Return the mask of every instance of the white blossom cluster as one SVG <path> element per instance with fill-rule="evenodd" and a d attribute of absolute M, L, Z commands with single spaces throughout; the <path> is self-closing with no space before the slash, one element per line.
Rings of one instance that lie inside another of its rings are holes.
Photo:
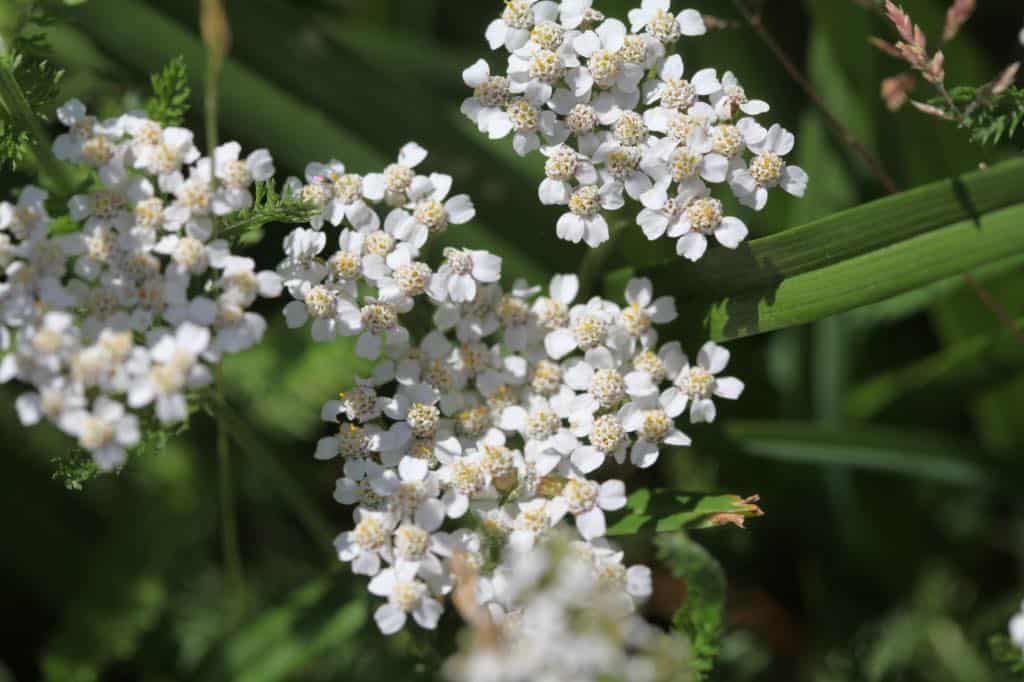
<path fill-rule="evenodd" d="M 22 423 L 29 426 L 47 418 L 91 453 L 100 470 L 117 468 L 140 438 L 139 416 L 149 410 L 162 423 L 182 422 L 188 415 L 187 394 L 211 383 L 211 367 L 223 354 L 241 351 L 260 341 L 267 323 L 250 309 L 257 298 L 278 296 L 283 286 L 275 272 L 258 272 L 252 259 L 232 255 L 228 243 L 216 235 L 216 218 L 252 205 L 251 187 L 274 174 L 273 160 L 265 149 L 241 158 L 239 145 L 233 141 L 216 148 L 213 159 L 201 156 L 188 129 L 162 126 L 137 112 L 102 121 L 88 114 L 80 101 L 72 100 L 58 110 L 58 119 L 69 129 L 54 142 L 54 153 L 60 160 L 92 169 L 87 190 L 72 197 L 61 220 L 52 219 L 47 209 L 47 192 L 32 186 L 24 187 L 15 204 L 0 202 L 0 266 L 5 274 L 0 285 L 0 381 L 18 380 L 32 387 L 17 398 L 16 409 Z"/>
<path fill-rule="evenodd" d="M 625 307 L 599 297 L 578 301 L 579 283 L 575 275 L 554 276 L 547 293 L 518 281 L 508 292 L 499 285 L 500 259 L 483 279 L 473 274 L 471 294 L 455 295 L 446 266 L 456 272 L 450 252 L 436 274 L 446 286 L 429 286 L 427 299 L 435 306 L 432 330 L 416 343 L 408 334 L 395 334 L 369 348 L 380 357 L 372 375 L 324 406 L 322 419 L 339 425 L 337 434 L 320 439 L 314 456 L 321 460 L 342 459 L 344 475 L 337 481 L 335 500 L 354 507 L 354 528 L 336 538 L 338 554 L 356 573 L 371 576 L 370 592 L 388 599 L 375 613 L 379 628 L 388 635 L 402 628 L 410 615 L 422 627 L 433 628 L 442 612 L 441 600 L 455 585 L 448 559 L 455 553 L 471 557 L 478 568 L 494 563 L 493 547 L 527 548 L 553 528 L 570 524 L 592 550 L 594 572 L 611 577 L 632 598 L 643 598 L 650 590 L 647 569 L 622 566 L 622 555 L 605 545 L 606 512 L 624 508 L 627 494 L 622 480 L 596 480 L 593 475 L 609 460 L 650 468 L 667 448 L 691 443 L 675 421 L 688 410 L 691 422 L 713 421 L 717 412 L 712 398 L 738 399 L 744 386 L 737 378 L 721 376 L 730 353 L 712 342 L 705 345 L 692 365 L 678 343 L 659 344 L 655 326 L 673 321 L 677 314 L 672 297 L 654 297 L 650 281 L 636 278 L 627 285 Z M 343 241 L 362 233 L 345 230 Z M 403 245 L 403 231 L 395 231 L 395 241 Z"/>
<path fill-rule="evenodd" d="M 628 14 L 629 26 L 594 9 L 591 0 L 505 0 L 504 13 L 487 28 L 486 37 L 492 50 L 505 49 L 509 54 L 505 74 L 495 73 L 483 58 L 464 71 L 463 78 L 474 94 L 463 102 L 462 112 L 493 140 L 513 136 L 513 147 L 521 156 L 538 150 L 547 158 L 538 196 L 543 204 L 567 206 L 557 223 L 558 238 L 595 247 L 610 239 L 607 214 L 624 208 L 627 198 L 636 202 L 636 221 L 648 239 L 675 239 L 677 253 L 694 262 L 703 256 L 712 235 L 720 245 L 734 250 L 749 233 L 742 219 L 726 215 L 723 203 L 711 190 L 726 183 L 740 203 L 759 212 L 767 204 L 768 190 L 778 187 L 795 196 L 804 195 L 808 174 L 784 158 L 794 148 L 795 136 L 777 124 L 765 127 L 755 119 L 770 109 L 765 101 L 750 99 L 734 74 L 706 67 L 687 77 L 682 56 L 673 53 L 681 39 L 706 33 L 702 16 L 694 9 L 671 13 L 669 0 L 645 0 Z"/>
<path fill-rule="evenodd" d="M 622 594 L 613 575 L 593 571 L 594 553 L 605 550 L 556 537 L 525 551 L 511 550 L 488 583 L 501 593 L 501 606 L 493 605 L 488 614 L 477 621 L 471 637 L 461 639 L 462 649 L 447 661 L 444 672 L 452 682 L 523 682 L 572 680 L 578 682 L 625 680 L 632 682 L 688 682 L 695 677 L 689 665 L 690 643 L 680 636 L 668 636 L 623 607 Z"/>
<path fill-rule="evenodd" d="M 453 178 L 444 174 L 417 175 L 416 170 L 429 153 L 415 142 L 403 146 L 396 161 L 381 172 L 362 175 L 347 173 L 342 162 L 312 163 L 306 167 L 305 182 L 290 177 L 285 189 L 323 209 L 308 228 L 295 228 L 284 240 L 285 258 L 277 269 L 294 300 L 283 308 L 288 326 L 297 329 L 312 319 L 311 332 L 315 341 L 329 341 L 339 336 L 357 336 L 356 354 L 377 360 L 387 342 L 402 348 L 408 343 L 408 336 L 399 316 L 410 311 L 416 298 L 425 295 L 438 302 L 462 302 L 474 300 L 478 287 L 498 280 L 500 273 L 500 259 L 486 252 L 451 248 L 445 250 L 445 263 L 435 271 L 420 259 L 420 251 L 430 236 L 443 232 L 451 225 L 465 224 L 476 215 L 468 194 L 449 197 Z M 343 227 L 339 233 L 337 250 L 325 254 L 328 239 L 325 226 Z"/>

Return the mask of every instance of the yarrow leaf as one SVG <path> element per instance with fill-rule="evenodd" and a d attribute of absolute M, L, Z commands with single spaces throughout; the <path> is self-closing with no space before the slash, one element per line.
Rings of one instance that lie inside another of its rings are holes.
<path fill-rule="evenodd" d="M 254 232 L 271 223 L 299 224 L 308 222 L 320 213 L 320 208 L 287 191 L 282 192 L 277 189 L 273 178 L 257 183 L 254 188 L 254 200 L 251 207 L 237 211 L 224 217 L 221 235 L 242 236 Z"/>
<path fill-rule="evenodd" d="M 997 634 L 989 637 L 989 646 L 993 659 L 1004 666 L 1012 672 L 1018 674 L 1024 673 L 1024 653 L 1006 634 Z"/>
<path fill-rule="evenodd" d="M 994 145 L 1004 140 L 1011 140 L 1019 132 L 1024 121 L 1024 89 L 1017 87 L 1011 87 L 999 94 L 992 94 L 985 92 L 983 87 L 967 86 L 959 86 L 949 90 L 953 101 L 963 113 L 962 126 L 968 130 L 971 141 L 980 145 Z M 942 98 L 935 98 L 928 103 L 950 114 Z"/>
<path fill-rule="evenodd" d="M 33 139 L 31 121 L 20 118 L 17 113 L 21 108 L 17 103 L 2 100 L 12 97 L 23 97 L 28 110 L 41 123 L 47 123 L 49 119 L 44 112 L 50 110 L 59 91 L 59 87 L 64 71 L 47 58 L 49 48 L 44 34 L 37 30 L 53 20 L 38 7 L 33 6 L 24 13 L 11 41 L 10 50 L 0 57 L 0 68 L 5 71 L 3 77 L 10 80 L 10 86 L 3 89 L 6 94 L 0 95 L 0 151 L 0 168 L 5 166 L 14 172 L 29 154 Z M 18 89 L 22 91 L 16 95 L 9 91 Z"/>
<path fill-rule="evenodd" d="M 626 508 L 627 512 L 620 520 L 608 528 L 607 535 L 614 536 L 633 534 L 651 526 L 658 533 L 673 532 L 685 529 L 704 529 L 730 524 L 743 527 L 746 519 L 763 516 L 764 512 L 757 504 L 758 496 L 743 498 L 737 495 L 703 495 L 671 490 L 657 490 L 641 489 L 630 495 Z"/>
<path fill-rule="evenodd" d="M 187 67 L 183 57 L 179 55 L 173 59 L 158 73 L 151 76 L 151 85 L 154 95 L 147 101 L 146 110 L 149 117 L 165 126 L 179 126 L 183 123 L 190 108 L 189 99 L 191 92 L 188 79 Z"/>
<path fill-rule="evenodd" d="M 722 567 L 708 551 L 683 533 L 660 536 L 657 541 L 659 559 L 667 564 L 673 575 L 686 582 L 686 600 L 673 617 L 673 628 L 689 636 L 692 643 L 692 664 L 697 680 L 707 679 L 720 649 L 724 620 L 724 606 L 726 591 L 726 580 Z"/>

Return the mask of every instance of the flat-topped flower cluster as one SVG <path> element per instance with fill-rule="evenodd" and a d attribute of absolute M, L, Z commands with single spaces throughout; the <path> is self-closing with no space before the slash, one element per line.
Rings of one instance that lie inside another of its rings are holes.
<path fill-rule="evenodd" d="M 68 130 L 53 143 L 57 158 L 92 170 L 88 189 L 72 197 L 59 221 L 52 219 L 47 208 L 48 193 L 34 186 L 24 187 L 15 204 L 0 202 L 0 265 L 5 273 L 0 288 L 1 381 L 16 379 L 32 387 L 17 398 L 17 413 L 25 426 L 47 418 L 91 453 L 101 470 L 116 468 L 140 438 L 138 414 L 150 408 L 161 423 L 181 422 L 188 416 L 187 394 L 212 382 L 210 368 L 225 353 L 241 352 L 261 340 L 266 324 L 261 316 L 249 310 L 258 297 L 278 296 L 282 280 L 273 272 L 256 272 L 254 260 L 236 255 L 216 233 L 214 219 L 252 205 L 252 184 L 270 178 L 275 170 L 269 152 L 260 149 L 242 158 L 240 145 L 232 141 L 217 148 L 212 159 L 201 155 L 188 129 L 162 126 L 137 112 L 102 121 L 88 114 L 82 104 L 74 99 L 58 110 L 58 117 Z"/>
<path fill-rule="evenodd" d="M 673 53 L 682 39 L 706 33 L 703 17 L 692 8 L 672 14 L 669 0 L 647 0 L 628 13 L 629 26 L 594 9 L 591 0 L 506 0 L 503 14 L 488 27 L 485 35 L 492 50 L 503 49 L 509 53 L 505 73 L 497 73 L 481 58 L 462 74 L 473 95 L 462 104 L 462 112 L 493 140 L 512 135 L 514 149 L 522 156 L 538 150 L 548 158 L 538 196 L 543 203 L 568 207 L 557 223 L 558 238 L 595 247 L 609 239 L 608 214 L 620 210 L 633 199 L 637 223 L 650 241 L 665 237 L 675 240 L 677 253 L 693 262 L 702 257 L 712 236 L 725 248 L 735 249 L 749 232 L 742 219 L 726 215 L 722 200 L 712 195 L 717 186 L 726 183 L 741 204 L 759 211 L 765 207 L 770 189 L 778 187 L 795 196 L 803 196 L 808 180 L 806 173 L 784 159 L 794 146 L 794 136 L 777 124 L 766 127 L 756 119 L 770 110 L 767 102 L 749 98 L 734 74 L 706 67 L 687 77 L 682 56 Z"/>
<path fill-rule="evenodd" d="M 356 351 L 360 356 L 377 360 L 386 342 L 402 347 L 408 343 L 408 334 L 399 317 L 412 309 L 416 299 L 425 295 L 439 302 L 461 302 L 475 299 L 478 285 L 497 281 L 500 275 L 500 259 L 486 252 L 451 248 L 445 250 L 445 263 L 435 270 L 421 260 L 421 249 L 430 237 L 474 218 L 475 208 L 467 194 L 448 197 L 454 180 L 445 174 L 417 175 L 416 170 L 429 153 L 415 142 L 403 146 L 396 161 L 381 172 L 362 175 L 348 173 L 340 160 L 308 164 L 304 181 L 289 177 L 285 190 L 322 209 L 309 226 L 297 228 L 284 237 L 285 258 L 277 269 L 294 300 L 283 308 L 289 328 L 303 327 L 310 319 L 313 340 L 325 342 L 340 336 L 358 336 Z M 327 226 L 343 226 L 337 238 L 337 250 L 327 253 Z"/>
<path fill-rule="evenodd" d="M 457 553 L 481 567 L 495 563 L 494 547 L 527 548 L 554 528 L 572 524 L 582 541 L 593 544 L 594 571 L 610 577 L 630 598 L 642 598 L 649 590 L 644 569 L 627 569 L 604 541 L 607 512 L 623 508 L 627 499 L 623 481 L 594 478 L 608 460 L 650 468 L 667 448 L 691 443 L 675 422 L 687 411 L 692 422 L 712 421 L 716 414 L 713 398 L 738 399 L 744 386 L 737 378 L 718 376 L 728 364 L 729 352 L 713 343 L 706 344 L 692 365 L 678 343 L 660 344 L 656 326 L 673 321 L 678 315 L 672 297 L 655 298 L 650 280 L 631 280 L 622 305 L 597 297 L 580 300 L 576 275 L 555 275 L 546 292 L 520 281 L 507 290 L 499 284 L 501 259 L 487 252 L 446 250 L 443 264 L 434 271 L 420 260 L 420 248 L 434 230 L 417 217 L 426 203 L 439 208 L 451 183 L 447 175 L 416 176 L 410 169 L 427 154 L 411 143 L 384 177 L 401 174 L 408 180 L 381 201 L 366 195 L 376 176 L 361 178 L 361 200 L 347 199 L 344 211 L 323 203 L 325 220 L 341 225 L 338 253 L 324 258 L 324 225 L 296 229 L 285 239 L 286 258 L 279 270 L 296 299 L 284 310 L 294 326 L 313 316 L 315 338 L 360 334 L 356 352 L 377 361 L 372 374 L 323 407 L 323 420 L 338 424 L 337 432 L 319 441 L 314 457 L 343 462 L 334 499 L 354 508 L 354 528 L 337 537 L 338 554 L 355 572 L 373 577 L 369 589 L 388 600 L 375 614 L 381 630 L 390 634 L 401 628 L 410 616 L 422 627 L 433 628 L 442 612 L 441 600 L 456 583 L 448 560 Z M 311 166 L 298 193 L 307 194 L 349 182 L 339 162 Z M 415 340 L 399 320 L 418 298 L 434 307 L 430 332 Z M 472 204 L 467 197 L 454 197 L 441 215 L 469 219 Z"/>

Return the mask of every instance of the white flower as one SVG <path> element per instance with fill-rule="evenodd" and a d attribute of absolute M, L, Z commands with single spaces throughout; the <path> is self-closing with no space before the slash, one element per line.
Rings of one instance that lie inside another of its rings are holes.
<path fill-rule="evenodd" d="M 605 511 L 615 511 L 623 508 L 626 503 L 625 487 L 621 480 L 608 480 L 601 484 L 573 475 L 566 482 L 555 502 L 564 508 L 566 512 L 574 516 L 577 530 L 584 539 L 589 540 L 604 536 L 606 529 Z"/>
<path fill-rule="evenodd" d="M 213 198 L 213 210 L 216 215 L 225 215 L 234 211 L 250 207 L 253 201 L 249 188 L 255 182 L 262 182 L 272 177 L 275 171 L 272 159 L 268 150 L 258 149 L 250 153 L 244 160 L 240 160 L 241 144 L 232 141 L 219 146 L 214 152 L 214 174 L 218 181 L 218 186 Z"/>
<path fill-rule="evenodd" d="M 628 16 L 634 33 L 645 30 L 660 41 L 664 43 L 670 43 L 677 40 L 682 36 L 697 36 L 705 34 L 707 29 L 699 12 L 692 9 L 686 9 L 677 16 L 673 15 L 670 11 L 671 0 L 643 0 L 641 8 L 629 10 Z"/>
<path fill-rule="evenodd" d="M 730 184 L 740 202 L 744 205 L 759 211 L 763 209 L 767 203 L 768 189 L 777 186 L 794 196 L 802 197 L 806 191 L 808 176 L 800 167 L 786 164 L 783 157 L 793 149 L 795 137 L 776 123 L 769 130 L 763 141 L 750 147 L 757 154 L 745 167 L 738 170 L 731 177 Z"/>
<path fill-rule="evenodd" d="M 324 220 L 337 227 L 346 217 L 357 230 L 374 231 L 380 227 L 380 218 L 366 201 L 363 177 L 346 172 L 345 164 L 333 159 L 325 164 L 315 162 L 307 165 L 305 171 L 306 181 L 317 189 L 303 190 L 308 197 L 318 204 L 322 198 L 324 201 L 322 211 L 310 224 L 316 229 L 321 229 Z"/>
<path fill-rule="evenodd" d="M 753 116 L 765 113 L 770 110 L 769 104 L 761 100 L 748 100 L 745 92 L 735 75 L 731 71 L 727 71 L 723 76 L 720 83 L 720 88 L 709 94 L 710 102 L 719 118 L 726 120 L 730 120 L 740 112 Z"/>
<path fill-rule="evenodd" d="M 380 570 L 380 562 L 383 557 L 390 561 L 392 557 L 391 536 L 397 520 L 388 513 L 369 511 L 358 507 L 355 513 L 356 526 L 353 530 L 342 533 L 335 539 L 335 546 L 340 560 L 352 563 L 352 571 L 357 574 L 372 576 L 377 575 Z"/>
<path fill-rule="evenodd" d="M 174 334 L 166 334 L 150 350 L 151 365 L 146 373 L 137 377 L 128 395 L 128 404 L 135 409 L 155 402 L 156 416 L 164 423 L 182 422 L 188 415 L 188 407 L 185 392 L 210 384 L 213 379 L 208 369 L 198 361 L 200 357 L 207 349 L 210 341 L 210 330 L 187 322 L 178 327 Z"/>
<path fill-rule="evenodd" d="M 295 228 L 284 238 L 283 247 L 286 257 L 278 266 L 278 272 L 283 278 L 284 284 L 294 296 L 298 297 L 302 284 L 318 284 L 328 275 L 327 265 L 318 257 L 325 247 L 327 238 L 323 232 L 311 229 Z"/>
<path fill-rule="evenodd" d="M 614 322 L 618 315 L 618 308 L 609 302 L 593 299 L 585 305 L 577 305 L 570 310 L 567 327 L 562 327 L 548 333 L 544 340 L 545 350 L 552 359 L 559 360 L 577 349 L 588 351 L 606 344 Z"/>
<path fill-rule="evenodd" d="M 480 59 L 463 72 L 463 80 L 466 85 L 474 90 L 473 96 L 463 101 L 461 108 L 462 113 L 475 123 L 482 134 L 488 132 L 490 117 L 501 112 L 508 102 L 511 96 L 510 84 L 507 76 L 492 75 L 489 66 L 485 60 Z"/>
<path fill-rule="evenodd" d="M 635 278 L 628 282 L 625 295 L 628 306 L 621 312 L 621 324 L 631 336 L 641 340 L 645 348 L 656 344 L 657 336 L 651 325 L 669 324 L 678 317 L 674 297 L 664 296 L 655 299 L 653 295 L 653 285 L 648 278 Z"/>
<path fill-rule="evenodd" d="M 428 156 L 428 151 L 415 142 L 409 142 L 401 148 L 396 162 L 388 166 L 383 173 L 371 173 L 366 175 L 363 180 L 363 188 L 364 196 L 375 202 L 387 199 L 391 203 L 402 205 L 406 203 L 408 191 L 412 185 L 415 178 L 415 168 L 421 164 Z"/>
<path fill-rule="evenodd" d="M 714 69 L 703 69 L 694 74 L 692 82 L 682 79 L 685 71 L 682 56 L 672 55 L 663 62 L 658 72 L 658 78 L 649 82 L 644 88 L 644 102 L 649 105 L 657 103 L 664 110 L 673 110 L 685 112 L 697 102 L 698 97 L 711 95 L 719 90 L 720 86 Z"/>
<path fill-rule="evenodd" d="M 432 277 L 429 288 L 430 295 L 437 301 L 450 300 L 457 303 L 473 301 L 477 294 L 477 283 L 490 283 L 499 281 L 501 272 L 501 258 L 485 251 L 469 250 L 461 250 L 448 247 L 444 249 L 445 262 Z"/>
<path fill-rule="evenodd" d="M 434 173 L 429 178 L 421 177 L 414 181 L 409 191 L 409 198 L 413 205 L 413 211 L 407 220 L 402 223 L 395 232 L 396 237 L 410 243 L 417 248 L 422 247 L 430 235 L 436 235 L 445 231 L 449 224 L 461 225 L 470 221 L 475 215 L 475 208 L 470 197 L 465 193 L 446 199 L 452 186 L 452 176 Z"/>
<path fill-rule="evenodd" d="M 287 304 L 283 310 L 288 328 L 297 328 L 305 325 L 308 320 L 312 318 L 311 334 L 314 340 L 320 342 L 331 341 L 339 335 L 351 335 L 352 329 L 348 321 L 342 318 L 342 297 L 336 287 L 327 285 L 314 285 L 302 280 L 291 293 L 300 299 Z M 346 301 L 349 306 L 354 305 Z M 354 311 L 358 314 L 358 308 Z"/>
<path fill-rule="evenodd" d="M 136 137 L 133 147 L 134 162 L 133 167 L 157 177 L 162 187 L 171 174 L 180 171 L 183 166 L 196 162 L 201 156 L 199 150 L 194 143 L 194 137 L 191 131 L 178 127 L 170 127 L 162 128 L 154 122 L 141 119 L 133 119 L 128 126 L 129 133 Z"/>
<path fill-rule="evenodd" d="M 546 178 L 541 184 L 538 192 L 541 203 L 548 205 L 563 205 L 568 203 L 573 191 L 572 181 L 585 185 L 595 185 L 600 181 L 596 168 L 588 158 L 564 144 L 557 146 L 540 149 L 547 158 L 545 169 Z"/>
<path fill-rule="evenodd" d="M 713 422 L 716 416 L 716 408 L 711 398 L 715 396 L 730 400 L 738 400 L 744 389 L 744 383 L 736 378 L 715 376 L 722 372 L 728 364 L 730 355 L 728 350 L 712 342 L 707 342 L 699 351 L 696 366 L 692 366 L 687 362 L 673 381 L 681 393 L 683 409 L 685 409 L 686 401 L 690 400 L 690 419 L 692 423 Z"/>
<path fill-rule="evenodd" d="M 560 20 L 563 26 L 568 29 L 575 29 L 580 28 L 583 24 L 595 21 L 599 22 L 603 20 L 603 15 L 592 8 L 593 0 L 562 0 L 560 10 Z"/>
<path fill-rule="evenodd" d="M 28 185 L 23 188 L 19 194 L 17 202 L 14 206 L 7 202 L 0 202 L 0 230 L 8 232 L 18 241 L 36 241 L 45 238 L 50 221 L 45 205 L 49 195 L 46 191 L 32 185 Z"/>
<path fill-rule="evenodd" d="M 585 97 L 594 86 L 604 90 L 615 90 L 627 97 L 616 100 L 598 100 L 594 106 L 600 110 L 606 106 L 601 103 L 616 101 L 622 109 L 632 109 L 640 99 L 638 86 L 644 75 L 643 65 L 625 62 L 621 57 L 620 52 L 625 42 L 627 31 L 625 25 L 617 19 L 607 19 L 593 31 L 588 31 L 578 36 L 573 40 L 572 45 L 578 54 L 587 59 L 586 67 L 572 71 L 566 79 L 574 94 Z"/>
<path fill-rule="evenodd" d="M 492 50 L 496 50 L 504 46 L 510 52 L 525 46 L 530 37 L 530 31 L 537 21 L 552 21 L 558 18 L 559 8 L 557 3 L 545 0 L 507 0 L 506 7 L 501 16 L 490 23 L 486 30 L 485 36 Z"/>
<path fill-rule="evenodd" d="M 641 468 L 648 468 L 656 462 L 660 454 L 659 445 L 688 446 L 691 442 L 690 438 L 676 428 L 673 420 L 686 409 L 686 396 L 678 389 L 673 387 L 663 392 L 655 399 L 642 399 L 629 403 L 620 411 L 619 416 L 628 433 L 636 433 L 638 437 L 630 452 L 630 458 L 633 464 Z"/>
<path fill-rule="evenodd" d="M 513 94 L 531 93 L 531 99 L 545 104 L 551 99 L 555 85 L 561 82 L 568 68 L 579 66 L 579 61 L 571 44 L 567 42 L 546 47 L 532 41 L 523 48 L 509 55 L 507 75 L 510 89 Z"/>
<path fill-rule="evenodd" d="M 609 239 L 609 229 L 607 221 L 601 213 L 602 210 L 617 210 L 623 206 L 622 185 L 616 182 L 608 182 L 601 186 L 593 185 L 584 185 L 574 191 L 568 202 L 569 211 L 561 216 L 557 223 L 557 236 L 561 239 L 575 243 L 583 241 L 593 249 Z"/>
<path fill-rule="evenodd" d="M 127 414 L 122 403 L 101 396 L 94 401 L 91 410 L 83 409 L 66 413 L 61 420 L 61 427 L 67 432 L 77 438 L 80 446 L 89 451 L 97 465 L 102 471 L 110 471 L 123 464 L 127 456 L 126 449 L 136 445 L 140 438 L 138 421 L 135 415 Z"/>
<path fill-rule="evenodd" d="M 700 180 L 690 180 L 679 186 L 679 194 L 659 211 L 646 210 L 641 212 L 638 221 L 648 239 L 656 239 L 666 233 L 668 237 L 677 239 L 676 253 L 695 263 L 706 253 L 708 237 L 712 235 L 724 248 L 735 249 L 748 236 L 748 228 L 739 218 L 724 215 L 722 202 L 710 196 L 710 191 Z"/>
<path fill-rule="evenodd" d="M 555 112 L 543 108 L 546 101 L 537 89 L 528 89 L 523 96 L 511 98 L 504 109 L 491 113 L 486 119 L 488 136 L 492 139 L 501 139 L 513 133 L 513 148 L 521 157 L 541 147 L 541 135 L 551 144 L 559 144 L 568 137 L 569 130 L 558 122 Z"/>
<path fill-rule="evenodd" d="M 385 569 L 370 582 L 369 587 L 370 593 L 387 598 L 388 602 L 377 609 L 374 614 L 374 619 L 383 634 L 388 635 L 394 634 L 403 628 L 410 613 L 418 625 L 425 629 L 435 629 L 444 607 L 437 600 L 431 597 L 427 585 L 415 577 L 419 567 L 415 562 L 401 562 L 392 568 Z"/>

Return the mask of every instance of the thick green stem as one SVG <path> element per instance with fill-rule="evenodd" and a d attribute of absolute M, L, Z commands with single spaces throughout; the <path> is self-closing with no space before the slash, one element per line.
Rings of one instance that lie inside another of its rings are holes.
<path fill-rule="evenodd" d="M 15 125 L 28 132 L 32 139 L 32 152 L 38 164 L 40 173 L 49 180 L 52 186 L 62 198 L 70 197 L 73 191 L 73 184 L 67 169 L 53 154 L 50 139 L 28 102 L 9 64 L 4 62 L 0 67 L 0 101 Z"/>

